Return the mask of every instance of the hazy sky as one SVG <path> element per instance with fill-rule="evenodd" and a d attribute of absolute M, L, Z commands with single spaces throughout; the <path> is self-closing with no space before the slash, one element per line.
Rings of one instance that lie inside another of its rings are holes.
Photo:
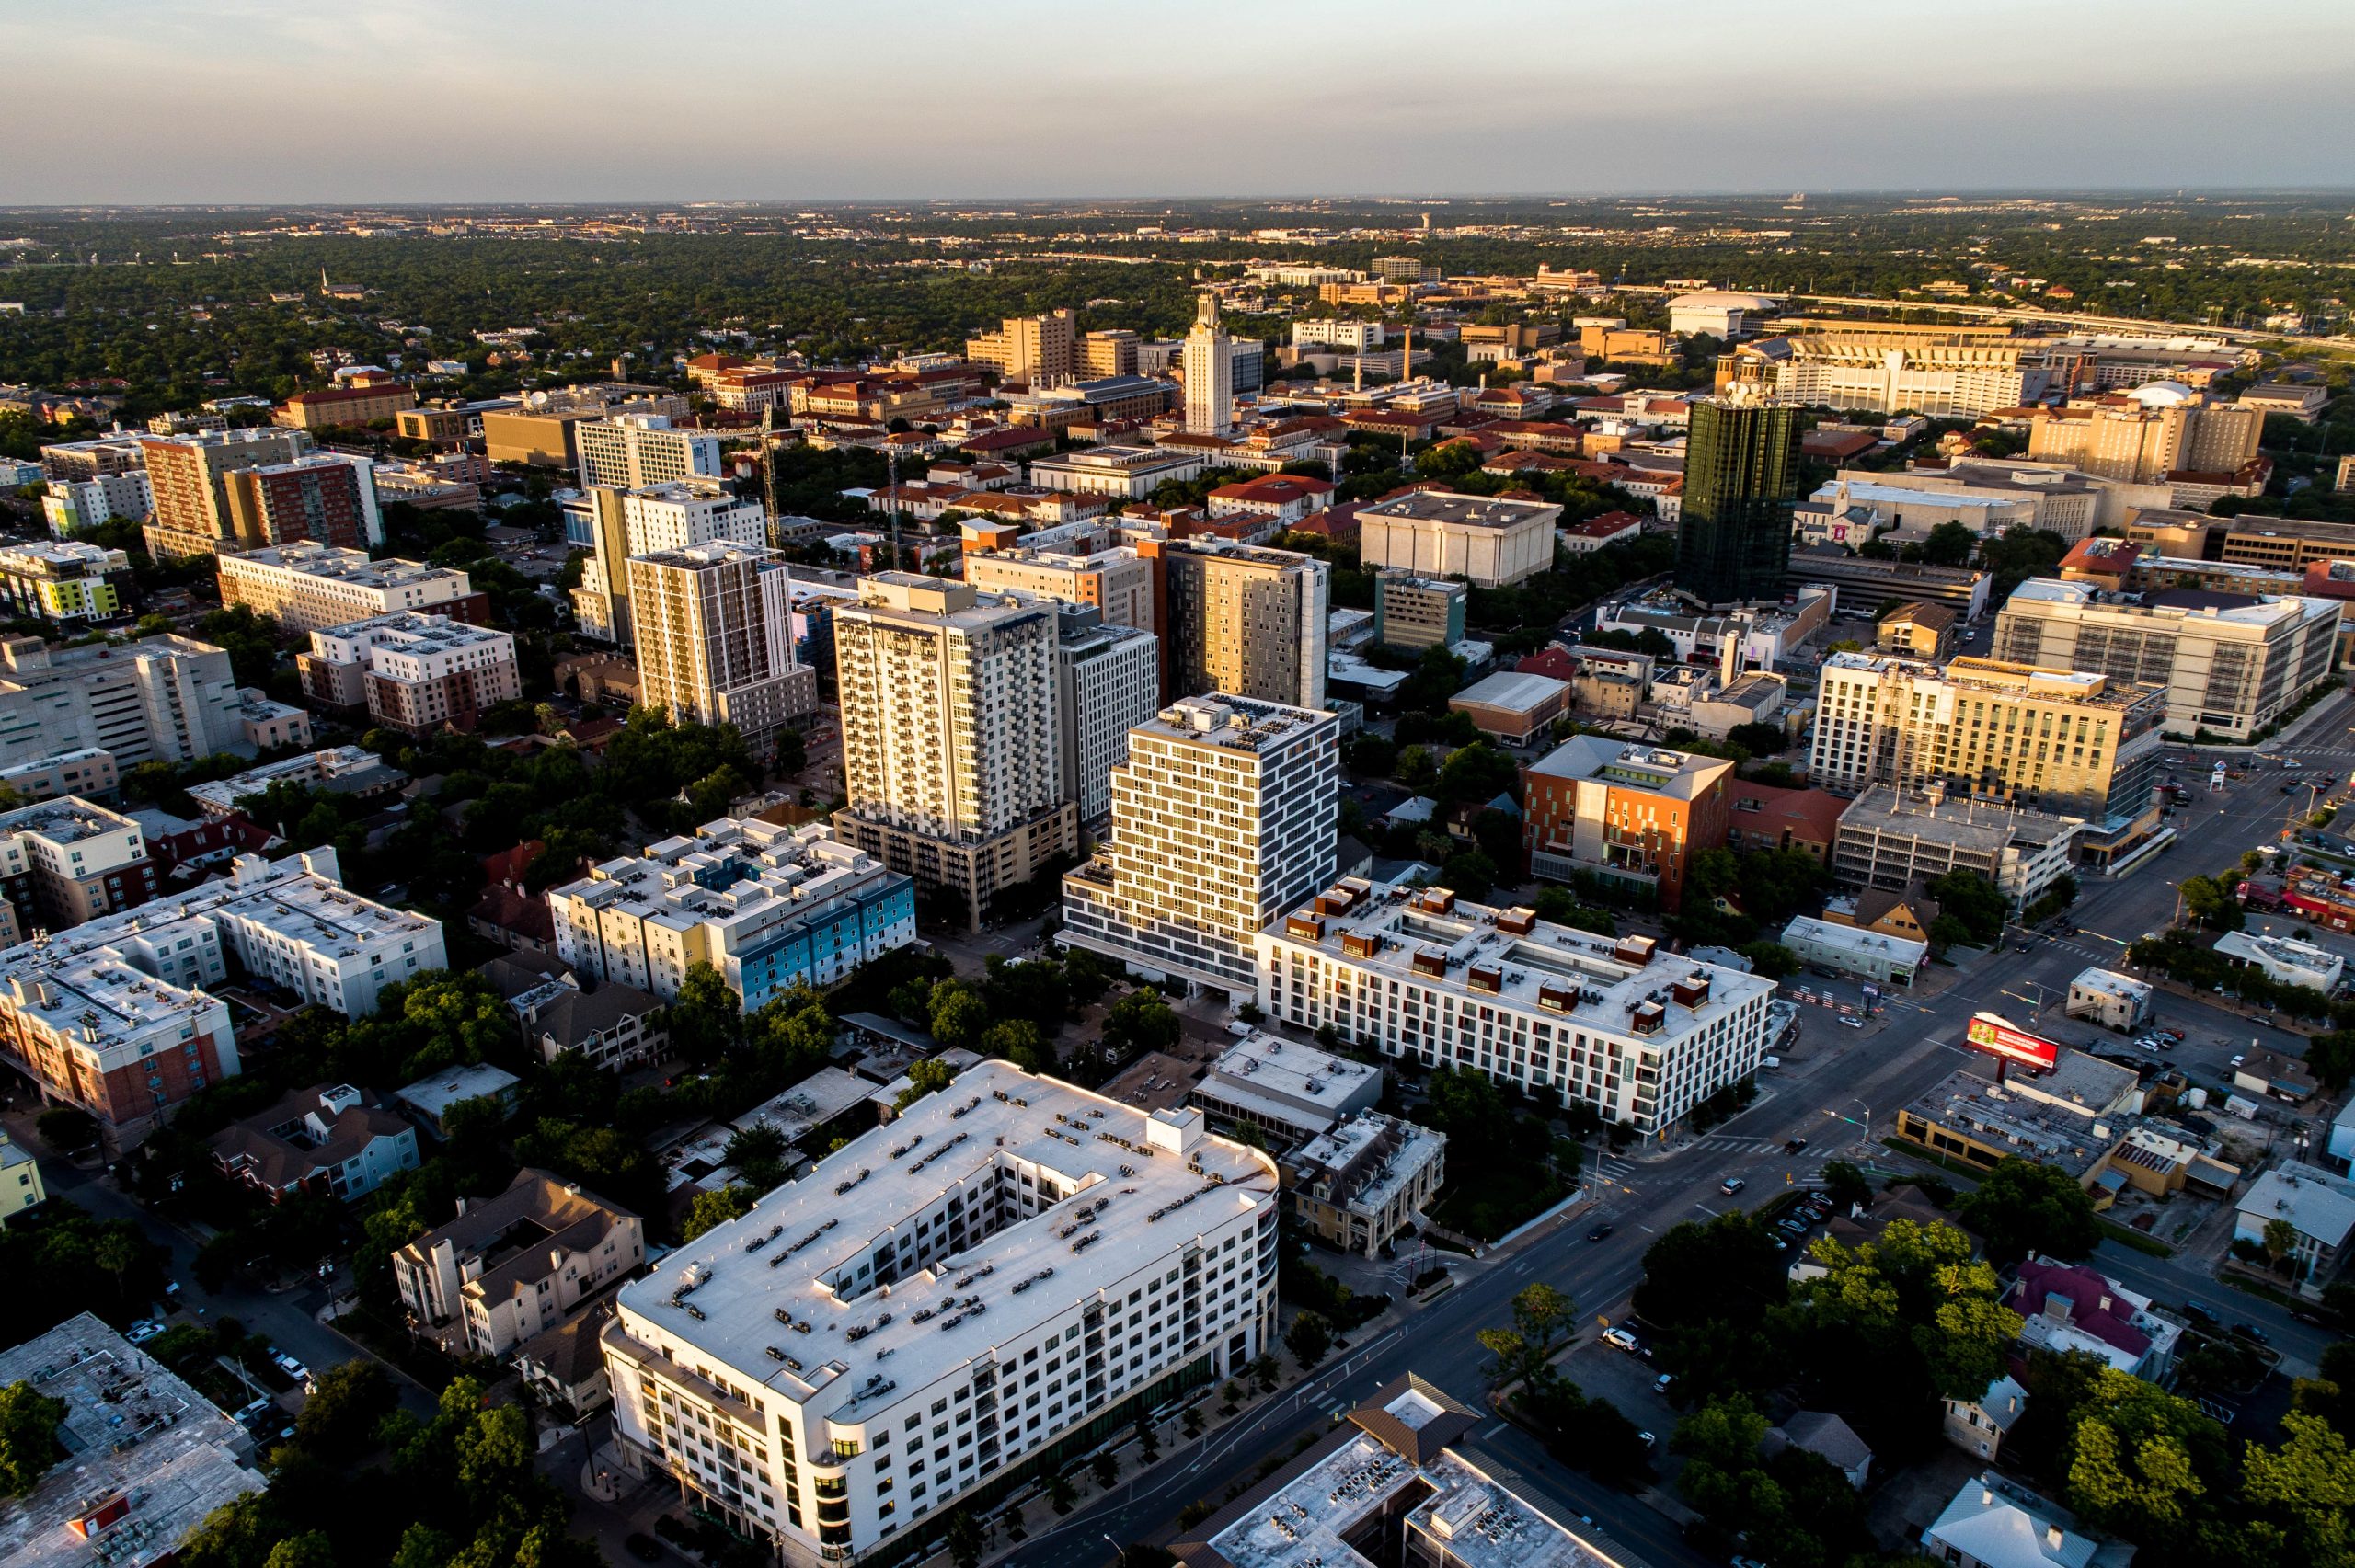
<path fill-rule="evenodd" d="M 1534 0 L 1407 5 L 1385 0 L 919 3 L 654 0 L 376 0 L 357 6 L 250 0 L 116 0 L 90 6 L 0 5 L 0 57 L 12 63 L 0 109 L 0 204 L 1013 197 L 2355 185 L 2355 6 L 2345 0 L 1686 0 L 1675 5 Z"/>

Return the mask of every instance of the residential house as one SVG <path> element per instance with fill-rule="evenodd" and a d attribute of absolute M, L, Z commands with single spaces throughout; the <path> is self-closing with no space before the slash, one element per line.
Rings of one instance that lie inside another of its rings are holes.
<path fill-rule="evenodd" d="M 369 1092 L 347 1084 L 321 1084 L 291 1093 L 264 1112 L 231 1125 L 207 1140 L 215 1163 L 224 1174 L 268 1195 L 273 1203 L 300 1191 L 328 1193 L 347 1202 L 373 1191 L 394 1173 L 419 1166 L 417 1130 L 394 1113 L 374 1103 Z"/>
<path fill-rule="evenodd" d="M 517 1173 L 504 1193 L 486 1200 L 461 1199 L 456 1219 L 402 1247 L 392 1255 L 396 1285 L 413 1328 L 450 1354 L 502 1356 L 557 1325 L 591 1297 L 630 1276 L 645 1262 L 644 1225 L 638 1215 L 606 1202 L 550 1173 L 527 1167 Z"/>
<path fill-rule="evenodd" d="M 2040 1496 L 1989 1471 L 1963 1485 L 1919 1539 L 1925 1556 L 1958 1568 L 2127 1568 L 2135 1551 L 2131 1544 L 2108 1539 L 2079 1529 L 2074 1516 Z"/>
<path fill-rule="evenodd" d="M 1997 1458 L 2004 1437 L 2024 1414 L 2028 1396 L 2023 1386 L 2008 1372 L 1991 1382 L 1985 1391 L 1974 1398 L 1950 1397 L 1943 1401 L 1945 1436 L 1955 1447 L 1990 1462 Z"/>
<path fill-rule="evenodd" d="M 1786 1448 L 1797 1448 L 1816 1454 L 1840 1471 L 1852 1487 L 1861 1491 L 1868 1476 L 1873 1451 L 1844 1420 L 1834 1413 L 1802 1410 L 1767 1432 L 1760 1452 L 1768 1458 Z"/>

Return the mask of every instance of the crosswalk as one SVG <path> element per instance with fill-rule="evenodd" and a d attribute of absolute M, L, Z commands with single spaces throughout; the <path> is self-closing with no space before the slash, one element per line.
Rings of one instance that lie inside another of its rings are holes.
<path fill-rule="evenodd" d="M 1766 1138 L 1712 1133 L 1703 1136 L 1695 1140 L 1697 1146 L 1731 1152 L 1761 1152 L 1781 1147 L 1782 1140 Z"/>

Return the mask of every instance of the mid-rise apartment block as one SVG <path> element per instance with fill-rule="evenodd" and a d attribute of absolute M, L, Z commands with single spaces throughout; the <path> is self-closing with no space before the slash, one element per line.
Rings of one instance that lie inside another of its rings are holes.
<path fill-rule="evenodd" d="M 104 750 L 124 770 L 148 761 L 189 761 L 224 750 L 251 757 L 257 749 L 247 734 L 240 696 L 225 650 L 171 634 L 121 647 L 99 645 L 53 648 L 40 638 L 0 639 L 0 768 L 89 750 Z"/>
<path fill-rule="evenodd" d="M 1483 589 L 1506 586 L 1552 567 L 1556 525 L 1563 510 L 1559 505 L 1436 490 L 1417 490 L 1360 508 L 1361 557 L 1366 567 L 1388 567 L 1428 577 L 1457 577 Z"/>
<path fill-rule="evenodd" d="M 139 442 L 153 499 L 147 538 L 150 554 L 159 559 L 213 553 L 222 539 L 235 537 L 228 475 L 240 470 L 293 464 L 312 451 L 309 438 L 298 430 L 260 428 L 194 433 L 179 437 L 143 437 Z"/>
<path fill-rule="evenodd" d="M 673 1476 L 703 1507 L 796 1563 L 859 1557 L 934 1530 L 942 1513 L 1015 1474 L 1051 1474 L 1183 1389 L 1238 1373 L 1273 1340 L 1279 1173 L 1269 1155 L 1207 1134 L 1199 1110 L 1144 1110 L 988 1059 L 833 1152 L 736 1219 L 672 1253 L 660 1275 L 625 1286 L 601 1338 L 614 1396 L 615 1435 L 629 1463 Z"/>
<path fill-rule="evenodd" d="M 1158 598 L 1155 568 L 1131 544 L 1077 550 L 1017 545 L 1001 549 L 970 550 L 961 563 L 965 580 L 984 593 L 1013 591 L 1035 594 L 1097 610 L 1105 624 L 1158 633 Z"/>
<path fill-rule="evenodd" d="M 401 412 L 415 408 L 417 400 L 412 386 L 388 376 L 372 376 L 345 385 L 299 392 L 291 395 L 272 417 L 281 427 L 304 431 L 333 428 L 364 428 L 379 422 L 395 420 Z"/>
<path fill-rule="evenodd" d="M 720 438 L 716 433 L 673 427 L 666 415 L 633 414 L 582 421 L 574 428 L 580 482 L 584 490 L 603 486 L 629 491 L 666 483 L 722 478 Z"/>
<path fill-rule="evenodd" d="M 1822 664 L 1809 777 L 1819 787 L 1853 795 L 1878 783 L 1913 793 L 1937 779 L 1959 794 L 2123 827 L 2154 814 L 2168 693 L 2163 686 L 2067 669 L 2016 665 L 1979 658 L 1958 658 L 1943 667 L 1894 657 L 1838 652 Z"/>
<path fill-rule="evenodd" d="M 646 1260 L 641 1218 L 546 1171 L 525 1168 L 496 1197 L 461 1199 L 454 1219 L 407 1243 L 391 1256 L 396 1284 L 412 1327 L 452 1355 L 504 1357 L 526 1341 L 553 1329 L 589 1299 L 634 1275 Z"/>
<path fill-rule="evenodd" d="M 2167 734 L 2246 740 L 2329 676 L 2340 612 L 2330 600 L 2164 589 L 2131 596 L 2108 594 L 2087 582 L 2033 578 L 2016 589 L 1998 613 L 1991 653 L 1998 660 L 2106 674 L 2166 688 Z"/>
<path fill-rule="evenodd" d="M 1059 609 L 1054 602 L 1013 595 L 982 595 L 969 585 L 893 571 L 861 579 L 861 601 L 833 612 L 837 688 L 843 734 L 846 805 L 834 818 L 837 834 L 931 888 L 963 898 L 969 919 L 978 925 L 1000 890 L 1024 883 L 1052 860 L 1077 850 L 1077 807 L 1064 795 L 1062 723 L 1058 692 Z"/>
<path fill-rule="evenodd" d="M 1142 541 L 1135 549 L 1158 573 L 1166 692 L 1178 696 L 1215 693 L 1308 709 L 1326 707 L 1331 570 L 1326 563 L 1304 554 L 1203 539 L 1180 543 Z"/>
<path fill-rule="evenodd" d="M 662 710 L 675 722 L 736 726 L 754 757 L 772 755 L 780 731 L 817 712 L 817 671 L 792 657 L 790 573 L 785 562 L 762 548 L 712 543 L 631 556 L 626 564 L 642 704 Z"/>
<path fill-rule="evenodd" d="M 220 595 L 224 607 L 243 605 L 293 631 L 308 632 L 400 612 L 427 612 L 477 624 L 488 621 L 488 597 L 476 591 L 465 571 L 397 559 L 372 560 L 364 550 L 316 543 L 298 543 L 218 556 Z"/>
<path fill-rule="evenodd" d="M 125 552 L 75 540 L 64 539 L 0 547 L 0 601 L 17 616 L 64 624 L 113 617 L 123 610 L 122 588 L 131 578 L 130 559 Z"/>
<path fill-rule="evenodd" d="M 2028 420 L 2030 459 L 2062 464 L 2107 479 L 2139 484 L 2163 484 L 2176 472 L 2232 475 L 2257 457 L 2265 414 L 2255 408 L 2214 403 L 2177 383 L 2158 382 L 2088 404 L 2035 410 Z"/>
<path fill-rule="evenodd" d="M 77 441 L 45 444 L 39 449 L 42 475 L 51 481 L 78 482 L 144 472 L 146 456 L 143 438 L 126 431 Z"/>
<path fill-rule="evenodd" d="M 227 982 L 232 954 L 242 971 L 350 1018 L 373 1013 L 382 987 L 448 965 L 441 928 L 432 919 L 390 909 L 342 889 L 335 853 L 321 849 L 270 864 L 258 856 L 239 856 L 230 876 L 0 952 L 0 1050 L 52 1100 L 82 1107 L 97 1117 L 110 1146 L 126 1149 L 144 1139 L 171 1109 L 197 1091 L 239 1071 L 237 1045 L 225 1005 L 207 989 Z"/>
<path fill-rule="evenodd" d="M 383 542 L 384 532 L 372 461 L 339 452 L 313 452 L 288 463 L 258 465 L 228 474 L 224 480 L 235 547 L 251 549 L 310 541 L 362 551 Z"/>
<path fill-rule="evenodd" d="M 1269 1015 L 1304 1029 L 1333 1028 L 1343 1039 L 1420 1064 L 1477 1070 L 1549 1103 L 1590 1107 L 1607 1123 L 1627 1122 L 1648 1136 L 1670 1127 L 1702 1100 L 1755 1072 L 1766 1049 L 1773 980 L 1659 952 L 1649 937 L 1610 938 L 1539 920 L 1528 908 L 1499 909 L 1465 902 L 1445 888 L 1415 889 L 1348 877 L 1294 907 L 1260 933 L 1258 1004 Z"/>
<path fill-rule="evenodd" d="M 1127 759 L 1129 730 L 1153 718 L 1160 704 L 1161 663 L 1158 641 L 1151 634 L 1133 627 L 1105 624 L 1090 608 L 1073 608 L 1063 612 L 1057 653 L 1059 714 L 1062 732 L 1063 794 L 1076 806 L 1083 831 L 1094 833 L 1109 818 L 1111 770 Z"/>
<path fill-rule="evenodd" d="M 2074 865 L 2088 826 L 2082 818 L 1947 799 L 1936 786 L 1919 795 L 1904 795 L 1887 785 L 1874 784 L 1842 812 L 1829 865 L 1836 879 L 1844 885 L 1896 894 L 1959 869 L 1974 872 L 1997 887 L 2017 910 L 2032 903 Z"/>
<path fill-rule="evenodd" d="M 1255 988 L 1255 944 L 1261 926 L 1334 876 L 1338 848 L 1334 820 L 1338 787 L 1338 719 L 1327 713 L 1223 695 L 1183 697 L 1130 733 L 1128 761 L 1111 770 L 1111 836 L 1090 861 L 1063 877 L 1064 941 L 1139 969 L 1238 994 Z"/>
<path fill-rule="evenodd" d="M 0 812 L 0 893 L 5 895 L 13 929 L 4 933 L 11 944 L 37 931 L 58 932 L 147 902 L 156 895 L 160 878 L 138 821 L 77 797 L 65 796 Z"/>
<path fill-rule="evenodd" d="M 1002 380 L 1021 383 L 1035 390 L 1061 385 L 1075 378 L 1074 315 L 1069 308 L 1031 316 L 1005 318 L 997 330 L 967 338 L 964 358 L 972 364 L 989 366 Z"/>
<path fill-rule="evenodd" d="M 1591 875 L 1650 894 L 1666 911 L 1680 909 L 1694 855 L 1727 841 L 1735 765 L 1723 760 L 1596 735 L 1577 735 L 1524 771 L 1525 839 L 1533 876 L 1560 882 Z"/>
<path fill-rule="evenodd" d="M 821 824 L 787 829 L 756 818 L 723 818 L 596 866 L 588 876 L 549 891 L 558 957 L 580 972 L 671 1000 L 676 997 L 691 965 L 711 964 L 751 1012 L 796 985 L 830 986 L 859 966 L 915 940 L 912 881 L 874 856 L 830 837 Z"/>
<path fill-rule="evenodd" d="M 314 702 L 350 715 L 366 715 L 370 721 L 418 736 L 450 726 L 470 728 L 485 707 L 523 695 L 512 635 L 505 632 L 465 624 L 442 615 L 401 612 L 313 631 L 310 649 L 297 656 L 305 694 Z"/>
<path fill-rule="evenodd" d="M 592 555 L 584 565 L 581 585 L 572 591 L 573 606 L 582 633 L 627 647 L 634 638 L 628 602 L 629 577 L 626 562 L 633 556 L 713 544 L 730 544 L 758 550 L 766 546 L 766 517 L 761 502 L 740 500 L 718 480 L 675 480 L 628 491 L 599 486 L 586 493 Z"/>
<path fill-rule="evenodd" d="M 153 495 L 144 468 L 80 480 L 48 479 L 41 504 L 45 521 L 52 537 L 65 539 L 88 532 L 116 519 L 144 523 L 153 513 Z"/>

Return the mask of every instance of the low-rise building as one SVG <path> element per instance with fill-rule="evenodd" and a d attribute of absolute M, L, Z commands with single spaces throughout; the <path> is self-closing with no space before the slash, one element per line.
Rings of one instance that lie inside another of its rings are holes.
<path fill-rule="evenodd" d="M 1390 647 L 1414 649 L 1434 647 L 1449 647 L 1465 640 L 1468 585 L 1459 581 L 1418 576 L 1408 571 L 1385 570 L 1375 573 L 1373 641 Z"/>
<path fill-rule="evenodd" d="M 2310 943 L 2240 931 L 2225 933 L 2215 941 L 2214 951 L 2238 967 L 2255 968 L 2279 985 L 2309 988 L 2329 997 L 2344 982 L 2347 962 L 2343 956 Z"/>
<path fill-rule="evenodd" d="M 1032 461 L 1028 465 L 1029 481 L 1041 488 L 1129 500 L 1144 500 L 1165 483 L 1189 481 L 1200 476 L 1211 464 L 1201 453 L 1173 447 L 1098 446 Z"/>
<path fill-rule="evenodd" d="M 1885 984 L 1909 986 L 1927 956 L 1928 943 L 1804 916 L 1796 916 L 1785 927 L 1778 940 L 1808 965 Z"/>
<path fill-rule="evenodd" d="M 2025 1412 L 2028 1398 L 2026 1389 L 2008 1372 L 1993 1380 L 1982 1393 L 1975 1397 L 1949 1397 L 1943 1401 L 1945 1436 L 1950 1444 L 1980 1459 L 1992 1461 L 1998 1456 L 2003 1440 Z"/>
<path fill-rule="evenodd" d="M 1754 1071 L 1766 1050 L 1766 1010 L 1775 987 L 1763 979 L 1660 955 L 1647 938 L 1608 939 L 1539 920 L 1527 909 L 1499 909 L 1462 902 L 1443 887 L 1423 891 L 1349 877 L 1268 926 L 1259 940 L 1259 1006 L 1272 1017 L 1309 1031 L 1327 1027 L 1384 1056 L 1475 1070 L 1564 1105 L 1585 1104 L 1611 1122 L 1627 1120 L 1647 1135 L 1669 1127 L 1706 1096 Z"/>
<path fill-rule="evenodd" d="M 29 1489 L 0 1504 L 0 1559 L 18 1568 L 170 1568 L 183 1545 L 218 1510 L 266 1487 L 266 1478 L 251 1466 L 254 1440 L 205 1396 L 90 1312 L 83 1312 L 0 1354 L 0 1384 L 63 1402 L 65 1411 L 55 1432 L 57 1461 L 27 1480 Z"/>
<path fill-rule="evenodd" d="M 2276 1222 L 2289 1226 L 2287 1257 L 2292 1261 L 2294 1277 L 2303 1286 L 2319 1288 L 2336 1275 L 2347 1255 L 2349 1234 L 2355 1231 L 2355 1182 L 2302 1162 L 2287 1160 L 2261 1174 L 2235 1202 L 2234 1239 L 2270 1249 L 2276 1241 L 2266 1233 Z"/>
<path fill-rule="evenodd" d="M 490 1103 L 503 1120 L 520 1106 L 522 1080 L 515 1074 L 486 1062 L 450 1066 L 396 1090 L 394 1097 L 400 1108 L 436 1139 L 448 1139 L 448 1117 L 454 1108 L 477 1100 Z"/>
<path fill-rule="evenodd" d="M 1927 883 L 1956 869 L 1972 870 L 1994 884 L 2017 909 L 2024 909 L 2071 870 L 2085 825 L 2081 819 L 1931 798 L 1904 796 L 1885 785 L 1873 785 L 1857 797 L 1842 815 L 1831 864 L 1835 879 L 1851 887 L 1899 890 L 1916 881 Z"/>
<path fill-rule="evenodd" d="M 2153 989 L 2148 983 L 2099 967 L 2087 967 L 2072 979 L 2065 1006 L 2067 1016 L 2091 1020 L 2123 1035 L 2151 1023 Z"/>
<path fill-rule="evenodd" d="M 591 1298 L 631 1276 L 645 1262 L 644 1227 L 639 1217 L 544 1170 L 521 1170 L 502 1194 L 489 1199 L 460 1199 L 457 1218 L 397 1250 L 392 1259 L 397 1290 L 414 1330 L 451 1354 L 503 1357 L 527 1341 L 556 1328 Z"/>
<path fill-rule="evenodd" d="M 1356 1112 L 1282 1157 L 1284 1188 L 1292 1213 L 1313 1236 L 1328 1245 L 1371 1258 L 1381 1256 L 1384 1246 L 1419 1219 L 1445 1183 L 1444 1137 L 1437 1132 L 1373 1110 Z"/>
<path fill-rule="evenodd" d="M 389 1176 L 419 1166 L 417 1130 L 362 1088 L 331 1082 L 292 1092 L 265 1111 L 234 1123 L 207 1140 L 215 1164 L 224 1174 L 266 1195 L 274 1203 L 296 1193 L 326 1194 L 348 1202 L 375 1191 Z"/>
<path fill-rule="evenodd" d="M 2085 1188 L 2094 1189 L 2135 1122 L 2141 1101 L 2137 1073 L 2065 1047 L 2059 1050 L 2054 1070 L 2040 1077 L 2014 1073 L 2002 1087 L 1972 1071 L 1959 1069 L 1898 1112 L 1896 1135 L 1982 1171 L 2009 1157 L 2054 1167 Z"/>
<path fill-rule="evenodd" d="M 1925 1556 L 1958 1568 L 2127 1568 L 2134 1555 L 2134 1546 L 2079 1529 L 2074 1516 L 2046 1499 L 1990 1471 L 1965 1483 L 1919 1538 Z"/>
<path fill-rule="evenodd" d="M 1974 568 L 1939 567 L 1853 555 L 1838 547 L 1804 547 L 1794 544 L 1782 578 L 1786 591 L 1812 586 L 1835 589 L 1844 604 L 1868 611 L 1889 599 L 1932 601 L 1951 607 L 1967 621 L 1976 621 L 1989 607 L 1993 573 Z"/>
<path fill-rule="evenodd" d="M 1571 683 L 1539 674 L 1499 671 L 1448 698 L 1449 710 L 1465 714 L 1476 727 L 1511 746 L 1527 746 L 1549 735 L 1555 720 L 1568 710 Z"/>
<path fill-rule="evenodd" d="M 0 1221 L 29 1210 L 46 1199 L 45 1185 L 37 1158 L 0 1132 Z"/>
<path fill-rule="evenodd" d="M 1693 855 L 1725 843 L 1729 825 L 1733 762 L 1596 735 L 1578 735 L 1524 771 L 1526 846 L 1533 876 L 1560 882 L 1592 874 L 1656 895 L 1661 909 L 1678 910 Z"/>
<path fill-rule="evenodd" d="M 516 1013 L 526 1041 L 540 1059 L 551 1065 L 570 1055 L 601 1070 L 624 1071 L 659 1062 L 669 1048 L 662 1000 L 632 985 L 610 981 L 584 986 L 569 972 L 509 999 L 509 1007 Z"/>
<path fill-rule="evenodd" d="M 2154 1382 L 2164 1382 L 2172 1369 L 2184 1325 L 2154 1313 L 2152 1298 L 2134 1291 L 2085 1265 L 2071 1265 L 2039 1254 L 2022 1263 L 2003 1302 L 2024 1320 L 2019 1342 L 2030 1351 L 2090 1356 L 2120 1372 Z"/>
<path fill-rule="evenodd" d="M 1188 1102 L 1207 1111 L 1214 1129 L 1255 1128 L 1278 1153 L 1319 1137 L 1346 1116 L 1373 1108 L 1383 1095 L 1384 1075 L 1379 1068 L 1256 1030 L 1222 1052 L 1207 1075 L 1189 1091 Z"/>
<path fill-rule="evenodd" d="M 364 801 L 389 795 L 408 781 L 408 774 L 384 763 L 379 755 L 355 746 L 341 746 L 281 759 L 223 779 L 188 785 L 187 793 L 207 817 L 223 819 L 239 813 L 241 802 L 281 784 Z"/>
<path fill-rule="evenodd" d="M 1271 474 L 1215 487 L 1206 498 L 1207 512 L 1211 518 L 1246 517 L 1264 520 L 1271 534 L 1285 529 L 1325 505 L 1336 487 L 1331 483 L 1304 475 Z"/>
<path fill-rule="evenodd" d="M 1879 648 L 1912 658 L 1943 663 L 1955 650 L 1960 616 L 1951 606 L 1915 600 L 1894 606 L 1878 617 L 1875 638 Z"/>

